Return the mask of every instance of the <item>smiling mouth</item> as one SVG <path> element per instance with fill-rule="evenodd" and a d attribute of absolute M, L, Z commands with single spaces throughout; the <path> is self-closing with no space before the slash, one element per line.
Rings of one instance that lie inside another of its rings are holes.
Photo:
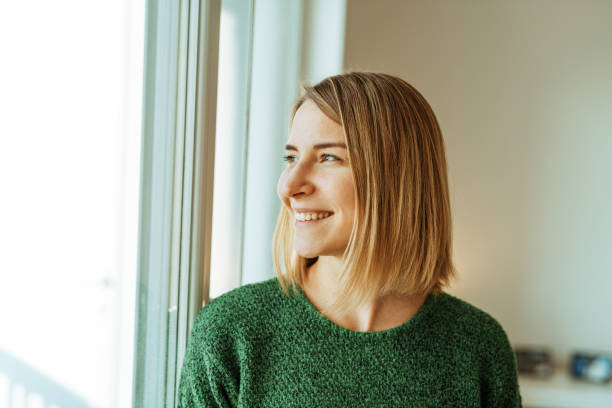
<path fill-rule="evenodd" d="M 327 212 L 323 213 L 313 214 L 295 213 L 294 216 L 297 225 L 314 224 L 323 221 L 334 214 L 331 212 Z"/>
<path fill-rule="evenodd" d="M 303 220 L 296 220 L 295 223 L 296 226 L 305 226 L 316 225 L 325 222 L 329 217 L 326 218 L 306 221 L 307 220 L 301 221 Z"/>

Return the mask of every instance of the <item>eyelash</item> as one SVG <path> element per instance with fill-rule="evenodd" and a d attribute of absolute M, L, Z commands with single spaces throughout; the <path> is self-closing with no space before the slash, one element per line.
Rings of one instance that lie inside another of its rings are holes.
<path fill-rule="evenodd" d="M 285 155 L 282 157 L 283 161 L 284 161 L 288 163 L 292 163 L 295 161 L 291 159 L 296 159 L 296 156 L 290 155 Z M 334 158 L 334 161 L 341 161 L 341 159 L 336 156 L 329 154 L 322 154 L 321 157 L 330 157 Z M 326 161 L 328 160 L 323 160 Z"/>

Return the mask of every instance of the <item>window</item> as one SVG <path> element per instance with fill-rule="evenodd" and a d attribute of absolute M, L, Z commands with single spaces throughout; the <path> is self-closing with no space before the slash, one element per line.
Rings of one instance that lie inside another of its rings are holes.
<path fill-rule="evenodd" d="M 339 44 L 316 20 L 327 13 L 326 0 L 288 2 L 284 0 L 129 0 L 105 2 L 60 0 L 52 3 L 41 1 L 0 3 L 0 49 L 4 50 L 0 70 L 0 189 L 0 399 L 0 407 L 43 406 L 72 407 L 173 407 L 191 323 L 205 302 L 234 287 L 273 276 L 270 241 L 279 205 L 275 190 L 291 105 L 298 93 L 298 79 L 341 70 L 321 47 Z M 344 0 L 333 4 L 342 18 Z M 312 63 L 323 55 L 329 65 Z M 331 25 L 341 34 L 343 24 Z"/>
<path fill-rule="evenodd" d="M 210 272 L 210 297 L 216 297 L 240 285 L 264 280 L 274 276 L 271 251 L 271 240 L 280 204 L 276 191 L 276 183 L 283 166 L 281 158 L 288 133 L 290 112 L 293 102 L 299 94 L 299 80 L 311 85 L 325 77 L 342 71 L 346 0 L 313 0 L 297 1 L 275 0 L 223 0 L 221 16 L 217 126 L 213 218 L 213 247 Z"/>
<path fill-rule="evenodd" d="M 109 1 L 57 1 L 1 2 L 0 7 L 0 48 L 3 54 L 0 69 L 0 185 L 2 197 L 0 205 L 0 407 L 40 406 L 79 407 L 127 407 L 131 405 L 134 313 L 136 281 L 143 44 L 144 36 L 144 0 Z"/>

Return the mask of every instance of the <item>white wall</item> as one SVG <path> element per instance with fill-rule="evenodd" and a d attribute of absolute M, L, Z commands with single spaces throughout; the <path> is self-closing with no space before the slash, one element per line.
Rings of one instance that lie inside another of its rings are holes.
<path fill-rule="evenodd" d="M 503 324 L 513 344 L 549 344 L 560 361 L 565 361 L 573 349 L 612 350 L 612 1 L 463 1 L 347 0 L 345 70 L 384 71 L 400 76 L 420 90 L 431 104 L 440 121 L 446 144 L 454 222 L 454 258 L 461 277 L 448 291 L 489 312 Z"/>
<path fill-rule="evenodd" d="M 277 180 L 284 167 L 281 157 L 288 135 L 290 111 L 300 92 L 299 83 L 311 85 L 327 76 L 340 73 L 342 69 L 345 11 L 345 0 L 301 0 L 297 1 L 275 0 L 259 0 L 255 2 L 254 15 L 252 63 L 248 135 L 243 262 L 241 284 L 258 282 L 275 276 L 271 254 L 272 237 L 281 203 L 276 192 Z"/>
<path fill-rule="evenodd" d="M 301 65 L 300 80 L 307 85 L 314 85 L 324 78 L 341 73 L 343 67 L 344 39 L 346 16 L 346 0 L 304 0 L 304 8 Z"/>
<path fill-rule="evenodd" d="M 244 231 L 244 243 L 242 267 L 242 284 L 258 282 L 274 276 L 272 257 L 272 237 L 281 202 L 276 193 L 277 180 L 283 166 L 281 158 L 289 127 L 289 118 L 293 101 L 298 97 L 303 10 L 302 2 L 278 0 L 259 0 L 255 2 L 254 15 L 251 84 L 248 123 L 248 136 Z"/>

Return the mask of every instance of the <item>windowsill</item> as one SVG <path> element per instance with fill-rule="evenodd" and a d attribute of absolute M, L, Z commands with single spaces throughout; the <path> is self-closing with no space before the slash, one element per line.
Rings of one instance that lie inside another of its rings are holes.
<path fill-rule="evenodd" d="M 550 377 L 546 379 L 541 379 L 524 375 L 519 375 L 519 381 L 522 399 L 524 406 L 564 408 L 573 408 L 577 407 L 586 408 L 597 408 L 612 407 L 612 381 L 605 384 L 596 384 L 579 381 L 571 377 L 566 371 L 558 370 Z"/>

